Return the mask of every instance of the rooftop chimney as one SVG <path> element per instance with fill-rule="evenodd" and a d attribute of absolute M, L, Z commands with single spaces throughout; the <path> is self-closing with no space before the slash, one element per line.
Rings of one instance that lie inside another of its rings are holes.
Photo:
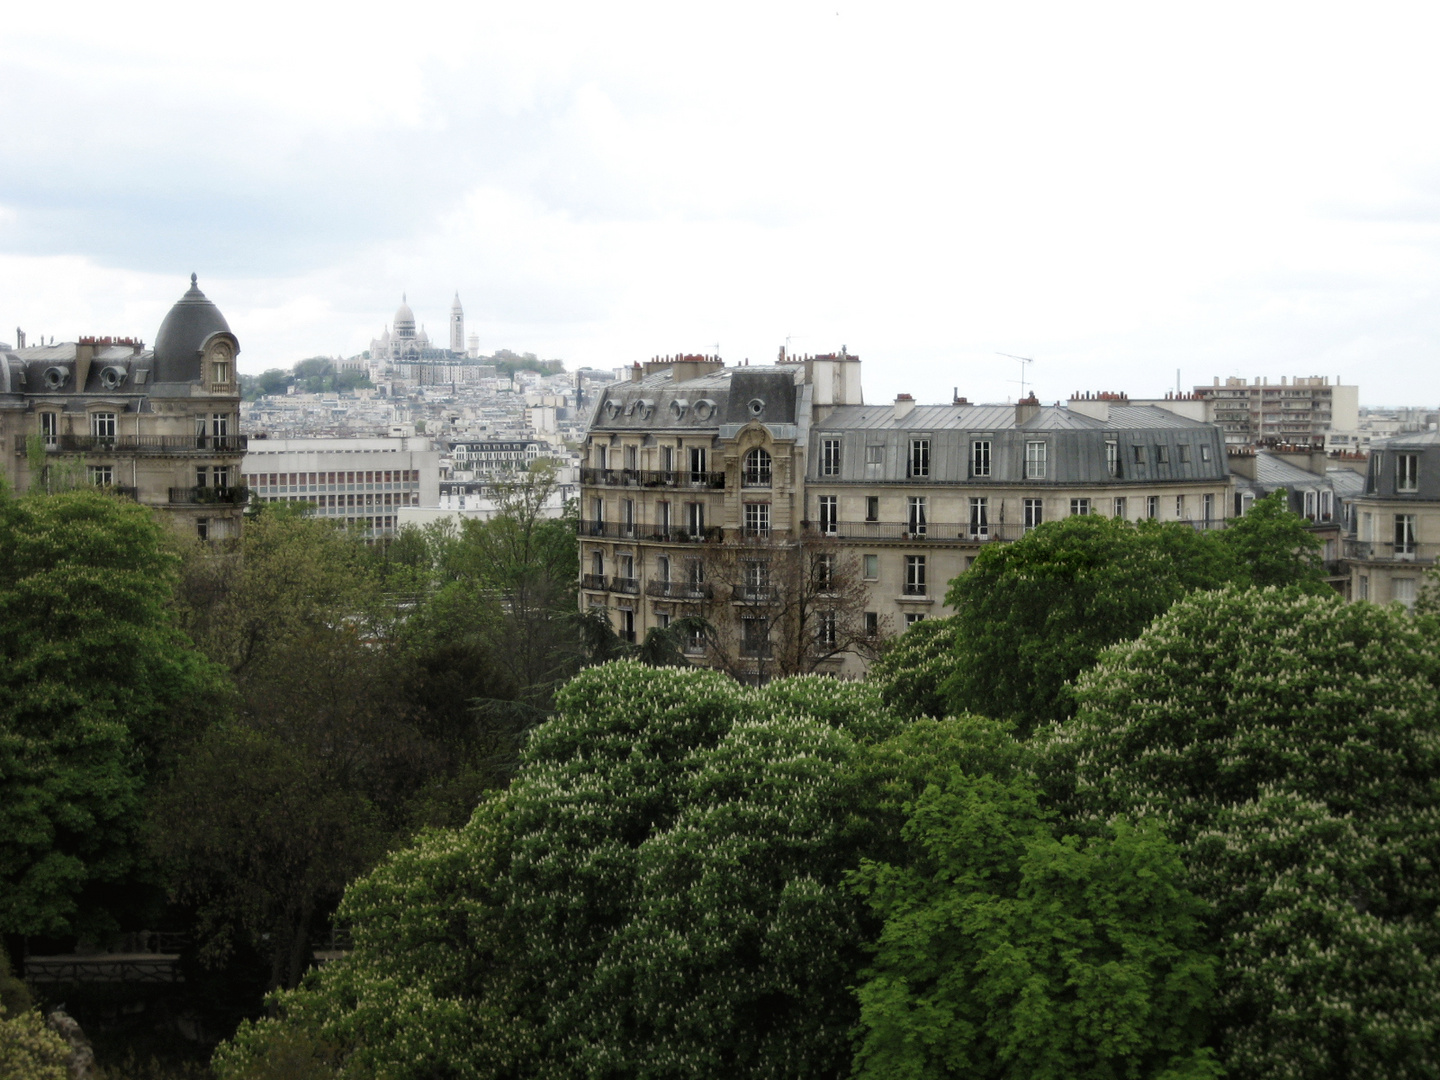
<path fill-rule="evenodd" d="M 905 393 L 897 394 L 893 408 L 893 416 L 895 420 L 900 420 L 909 414 L 914 407 L 915 403 L 912 395 Z"/>
<path fill-rule="evenodd" d="M 1017 426 L 1021 425 L 1037 414 L 1040 409 L 1040 404 L 1033 392 L 1016 404 L 1016 415 L 1015 422 Z"/>

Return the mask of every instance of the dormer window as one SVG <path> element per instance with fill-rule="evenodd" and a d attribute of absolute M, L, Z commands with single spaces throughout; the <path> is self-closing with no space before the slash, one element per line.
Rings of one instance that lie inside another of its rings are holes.
<path fill-rule="evenodd" d="M 212 380 L 215 384 L 226 385 L 231 381 L 231 354 L 228 347 L 223 342 L 216 345 L 212 351 L 212 359 L 211 366 Z"/>

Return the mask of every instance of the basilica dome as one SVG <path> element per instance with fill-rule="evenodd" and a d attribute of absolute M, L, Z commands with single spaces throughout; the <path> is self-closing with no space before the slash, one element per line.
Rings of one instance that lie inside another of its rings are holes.
<path fill-rule="evenodd" d="M 154 381 L 160 383 L 179 383 L 197 381 L 202 379 L 202 355 L 207 344 L 217 332 L 233 338 L 228 323 L 217 307 L 198 289 L 196 275 L 192 274 L 190 288 L 172 308 L 161 323 L 154 345 Z"/>
<path fill-rule="evenodd" d="M 409 306 L 404 295 L 402 293 L 402 303 L 396 311 L 393 322 L 394 328 L 394 336 L 398 338 L 407 338 L 415 336 L 416 326 L 415 316 Z"/>

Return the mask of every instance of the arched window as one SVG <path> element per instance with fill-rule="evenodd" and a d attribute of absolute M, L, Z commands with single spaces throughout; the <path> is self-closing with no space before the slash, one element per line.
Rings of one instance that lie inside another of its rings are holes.
<path fill-rule="evenodd" d="M 772 480 L 772 457 L 764 448 L 756 448 L 751 450 L 745 455 L 742 485 L 746 487 L 770 487 Z"/>

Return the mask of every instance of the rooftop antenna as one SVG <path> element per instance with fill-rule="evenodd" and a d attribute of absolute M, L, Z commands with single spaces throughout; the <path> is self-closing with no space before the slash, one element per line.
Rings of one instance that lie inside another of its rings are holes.
<path fill-rule="evenodd" d="M 1014 382 L 1018 381 L 1020 386 L 1020 398 L 1023 400 L 1026 396 L 1026 365 L 1030 364 L 1034 362 L 1034 358 L 1020 356 L 1001 352 L 995 354 L 1017 360 L 1020 364 L 1020 380 L 1008 380 Z"/>

